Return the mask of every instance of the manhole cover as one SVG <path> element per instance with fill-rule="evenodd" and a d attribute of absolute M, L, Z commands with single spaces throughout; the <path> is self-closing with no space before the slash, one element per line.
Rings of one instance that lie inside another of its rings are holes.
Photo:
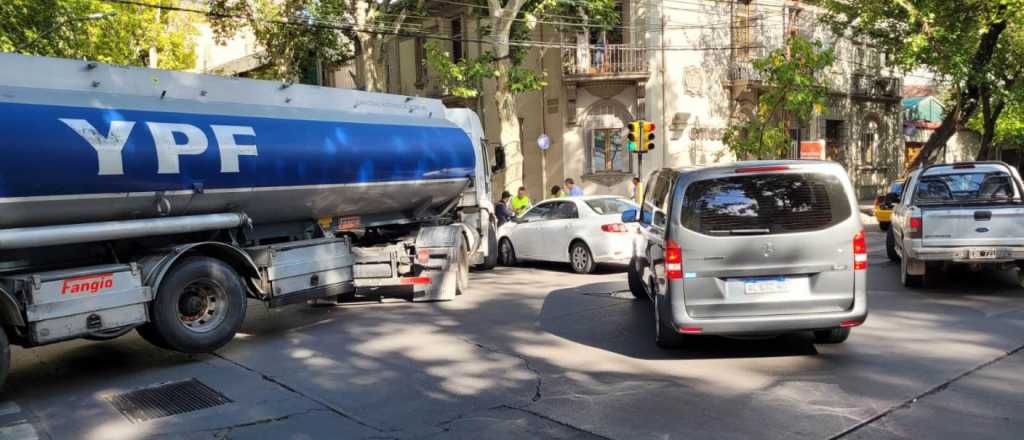
<path fill-rule="evenodd" d="M 162 384 L 106 397 L 109 402 L 131 422 L 136 423 L 169 416 L 187 413 L 233 402 L 218 392 L 194 378 Z"/>

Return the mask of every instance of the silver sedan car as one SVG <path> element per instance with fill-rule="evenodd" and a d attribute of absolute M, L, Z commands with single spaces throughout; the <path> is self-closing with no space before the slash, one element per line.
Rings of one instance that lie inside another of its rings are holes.
<path fill-rule="evenodd" d="M 499 245 L 499 264 L 514 265 L 521 260 L 569 262 L 576 273 L 590 273 L 601 263 L 625 264 L 629 262 L 632 254 L 633 238 L 637 230 L 636 224 L 623 224 L 620 213 L 637 207 L 630 200 L 619 196 L 585 196 L 547 200 L 533 207 L 521 216 L 501 226 L 498 231 Z"/>

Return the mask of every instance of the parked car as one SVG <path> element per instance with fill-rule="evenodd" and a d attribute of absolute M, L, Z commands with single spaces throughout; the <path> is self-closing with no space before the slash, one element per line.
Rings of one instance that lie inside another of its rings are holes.
<path fill-rule="evenodd" d="M 901 179 L 891 183 L 886 193 L 876 197 L 875 201 L 873 214 L 877 221 L 881 230 L 886 231 L 890 228 L 891 216 L 893 207 L 898 201 L 903 189 L 904 181 Z"/>
<path fill-rule="evenodd" d="M 866 287 L 867 249 L 853 188 L 843 167 L 830 161 L 789 161 L 749 162 L 692 170 L 661 169 L 650 176 L 640 212 L 626 211 L 622 221 L 639 223 L 641 238 L 627 272 L 630 289 L 637 298 L 653 300 L 656 345 L 667 348 L 678 347 L 693 335 L 770 335 L 798 331 L 813 331 L 816 341 L 823 343 L 842 343 L 850 335 L 850 327 L 860 325 L 867 318 Z"/>
<path fill-rule="evenodd" d="M 516 218 L 499 228 L 499 263 L 508 266 L 523 260 L 569 262 L 576 273 L 592 273 L 598 264 L 607 263 L 626 264 L 631 257 L 632 235 L 636 233 L 637 226 L 622 224 L 621 213 L 637 207 L 630 200 L 617 196 L 584 196 L 548 200 L 534 206 L 521 217 Z"/>
<path fill-rule="evenodd" d="M 888 231 L 886 247 L 889 259 L 901 261 L 901 279 L 904 285 L 912 287 L 922 285 L 926 274 L 941 264 L 964 263 L 975 265 L 995 265 L 1024 267 L 1024 188 L 1018 171 L 1007 163 L 991 161 L 933 165 L 913 172 L 909 175 L 905 191 L 893 211 L 892 228 Z"/>

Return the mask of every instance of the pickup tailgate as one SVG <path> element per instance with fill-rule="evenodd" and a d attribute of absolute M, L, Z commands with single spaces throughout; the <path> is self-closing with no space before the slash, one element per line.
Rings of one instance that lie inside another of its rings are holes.
<path fill-rule="evenodd" d="M 947 207 L 930 207 L 922 209 L 923 227 L 923 246 L 928 247 L 999 246 L 1024 246 L 1024 209 L 1021 205 L 999 204 L 990 205 Z"/>

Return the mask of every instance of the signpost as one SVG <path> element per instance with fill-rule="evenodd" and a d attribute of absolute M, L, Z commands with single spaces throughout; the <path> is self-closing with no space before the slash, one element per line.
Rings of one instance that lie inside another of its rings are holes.
<path fill-rule="evenodd" d="M 546 153 L 550 146 L 551 142 L 549 136 L 542 132 L 537 139 L 537 145 L 541 152 L 541 166 L 542 170 L 541 181 L 542 191 L 547 191 L 546 157 Z M 540 193 L 544 195 L 544 192 Z"/>

